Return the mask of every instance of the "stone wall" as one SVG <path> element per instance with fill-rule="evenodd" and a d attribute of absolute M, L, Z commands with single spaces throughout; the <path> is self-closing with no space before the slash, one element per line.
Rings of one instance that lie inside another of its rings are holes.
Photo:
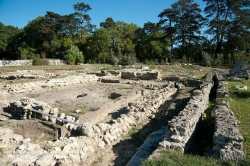
<path fill-rule="evenodd" d="M 136 79 L 134 78 L 145 80 L 154 80 L 159 78 L 160 72 L 155 70 L 150 71 L 136 70 L 124 70 L 126 71 L 122 71 L 121 74 L 121 78 L 126 79 Z"/>
<path fill-rule="evenodd" d="M 0 67 L 5 66 L 29 66 L 33 65 L 33 60 L 0 60 Z"/>
<path fill-rule="evenodd" d="M 228 97 L 229 93 L 228 92 L 228 87 L 227 89 L 228 84 L 225 80 L 223 76 L 221 74 L 217 73 L 216 73 L 214 77 L 215 85 L 217 89 L 216 96 L 217 98 L 221 98 Z"/>
<path fill-rule="evenodd" d="M 65 60 L 62 60 L 58 59 L 56 60 L 49 60 L 49 65 L 66 65 L 67 64 Z"/>
<path fill-rule="evenodd" d="M 237 122 L 231 109 L 228 100 L 224 100 L 224 101 L 217 100 L 217 104 L 213 111 L 213 115 L 215 118 L 215 131 L 213 139 L 213 141 L 214 147 L 213 145 L 214 156 L 221 159 L 226 159 L 237 160 L 242 159 L 246 156 L 245 155 L 243 151 L 243 143 L 244 139 L 243 138 L 239 132 L 239 130 L 237 126 Z M 217 87 L 217 99 L 219 98 L 228 97 L 228 92 L 227 83 L 223 77 L 223 76 L 218 73 L 217 72 L 215 76 L 215 80 Z"/>
<path fill-rule="evenodd" d="M 245 155 L 243 151 L 243 143 L 244 139 L 243 138 L 239 132 L 239 130 L 237 126 L 237 122 L 231 109 L 228 101 L 218 102 L 217 104 L 214 110 L 213 109 L 215 120 L 215 131 L 213 139 L 213 146 L 214 156 L 221 159 L 226 159 L 237 160 L 242 159 L 246 156 Z"/>
<path fill-rule="evenodd" d="M 155 154 L 162 150 L 161 149 L 161 148 L 169 150 L 170 149 L 183 152 L 187 150 L 189 147 L 188 148 L 188 143 L 190 140 L 192 135 L 196 128 L 196 126 L 200 119 L 202 114 L 207 108 L 209 101 L 209 95 L 211 90 L 213 86 L 213 83 L 209 82 L 211 83 L 206 83 L 202 85 L 200 90 L 195 90 L 192 95 L 190 99 L 190 100 L 182 111 L 170 121 L 168 123 L 168 128 L 166 131 L 165 136 L 163 141 L 159 143 L 159 148 L 152 154 Z"/>
<path fill-rule="evenodd" d="M 33 60 L 0 60 L 0 67 L 5 66 L 32 66 L 33 64 Z M 57 59 L 59 60 L 47 60 L 49 61 L 49 65 L 65 65 L 66 63 L 66 61 L 64 60 Z"/>

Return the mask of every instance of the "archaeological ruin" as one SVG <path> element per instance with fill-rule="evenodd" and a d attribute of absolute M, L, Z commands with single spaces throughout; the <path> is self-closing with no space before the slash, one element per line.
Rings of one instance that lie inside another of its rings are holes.
<path fill-rule="evenodd" d="M 218 72 L 207 72 L 201 79 L 190 75 L 191 70 L 169 68 L 165 70 L 151 70 L 146 66 L 129 69 L 109 70 L 93 71 L 91 67 L 82 65 L 82 70 L 20 70 L 8 72 L 2 72 L 0 77 L 1 93 L 0 97 L 3 110 L 0 116 L 0 160 L 3 165 L 81 165 L 123 165 L 132 166 L 141 165 L 143 161 L 152 159 L 158 156 L 164 151 L 176 151 L 186 154 L 194 143 L 197 129 L 208 108 L 213 92 L 216 99 L 216 104 L 211 113 L 214 120 L 214 131 L 209 155 L 220 160 L 241 160 L 245 158 L 243 143 L 244 139 L 238 128 L 237 121 L 231 108 L 228 99 L 230 95 L 226 78 Z M 230 73 L 234 75 L 239 71 L 236 66 Z M 138 132 L 138 135 L 132 135 L 131 131 Z M 240 62 L 237 66 L 243 66 Z"/>

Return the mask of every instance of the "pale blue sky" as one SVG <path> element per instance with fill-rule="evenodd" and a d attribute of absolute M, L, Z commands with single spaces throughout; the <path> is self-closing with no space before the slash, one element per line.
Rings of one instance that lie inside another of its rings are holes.
<path fill-rule="evenodd" d="M 18 28 L 22 28 L 27 25 L 28 21 L 32 20 L 39 16 L 44 16 L 46 13 L 46 11 L 51 11 L 63 15 L 69 14 L 74 12 L 73 5 L 79 2 L 83 2 L 90 5 L 92 9 L 89 14 L 92 19 L 91 23 L 97 25 L 99 28 L 99 23 L 104 21 L 108 17 L 112 17 L 116 21 L 123 21 L 127 23 L 132 23 L 136 24 L 141 27 L 148 21 L 155 22 L 159 22 L 158 14 L 164 10 L 165 8 L 169 8 L 171 4 L 175 3 L 178 0 L 0 0 L 0 20 L 4 25 L 8 25 L 17 26 Z M 205 4 L 200 0 L 193 0 L 201 6 L 201 9 L 203 9 Z"/>

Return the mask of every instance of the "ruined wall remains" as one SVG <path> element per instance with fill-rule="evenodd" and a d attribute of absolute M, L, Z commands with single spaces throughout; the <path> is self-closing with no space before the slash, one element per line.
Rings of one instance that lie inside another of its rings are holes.
<path fill-rule="evenodd" d="M 29 66 L 33 65 L 33 60 L 0 60 L 0 67 L 5 66 Z"/>
<path fill-rule="evenodd" d="M 59 59 L 55 60 L 47 60 L 49 61 L 49 65 L 66 65 L 67 64 L 65 60 L 62 60 Z"/>
<path fill-rule="evenodd" d="M 195 90 L 190 100 L 182 111 L 175 117 L 170 121 L 168 122 L 168 126 L 169 130 L 167 131 L 166 136 L 162 142 L 161 141 L 160 146 L 165 148 L 167 149 L 171 149 L 183 152 L 187 150 L 186 144 L 189 140 L 193 133 L 200 118 L 202 114 L 206 109 L 208 105 L 209 101 L 209 96 L 211 89 L 213 86 L 212 82 L 204 85 L 203 86 L 200 90 Z"/>
<path fill-rule="evenodd" d="M 216 73 L 214 77 L 215 79 L 214 78 L 215 82 L 215 85 L 217 89 L 216 96 L 217 98 L 221 98 L 228 97 L 229 93 L 228 92 L 228 87 L 227 89 L 228 84 L 225 80 L 223 76 L 221 74 L 217 73 Z"/>
<path fill-rule="evenodd" d="M 117 119 L 113 119 L 111 123 L 98 123 L 94 125 L 87 123 L 82 124 L 76 127 L 75 133 L 76 132 L 83 136 L 76 137 L 62 138 L 56 141 L 48 141 L 44 149 L 38 148 L 36 145 L 32 144 L 28 141 L 24 141 L 21 137 L 16 138 L 17 136 L 14 134 L 10 135 L 7 140 L 3 138 L 5 133 L 2 134 L 0 129 L 0 144 L 7 145 L 12 148 L 9 148 L 7 152 L 13 155 L 4 158 L 3 163 L 4 164 L 11 162 L 13 164 L 23 165 L 27 165 L 35 163 L 35 165 L 53 165 L 61 163 L 67 165 L 89 165 L 97 158 L 93 154 L 101 151 L 108 146 L 111 146 L 121 139 L 121 136 L 129 131 L 133 127 L 140 122 L 147 120 L 151 118 L 155 117 L 156 113 L 160 111 L 159 108 L 170 96 L 176 92 L 176 88 L 173 88 L 175 83 L 171 82 L 166 86 L 158 90 L 154 91 L 151 93 L 146 94 L 132 103 L 128 103 L 127 110 L 128 114 L 123 114 L 119 117 Z M 16 144 L 12 145 L 9 137 L 15 137 Z M 20 144 L 21 140 L 23 142 L 21 146 Z"/>
<path fill-rule="evenodd" d="M 242 159 L 246 156 L 245 155 L 243 151 L 243 143 L 244 139 L 243 138 L 239 132 L 239 130 L 237 126 L 237 122 L 231 109 L 228 101 L 224 101 L 218 103 L 213 111 L 214 111 L 215 123 L 215 131 L 213 139 L 213 145 L 214 143 L 213 149 L 215 157 L 222 159 L 226 159 L 237 160 Z"/>
<path fill-rule="evenodd" d="M 153 80 L 158 79 L 160 74 L 159 71 L 154 70 L 150 71 L 136 70 L 125 70 L 127 71 L 122 71 L 121 74 L 121 78 L 126 79 L 136 79 L 134 78 L 145 80 Z"/>
<path fill-rule="evenodd" d="M 205 82 L 203 80 L 194 78 L 186 78 L 184 82 L 185 87 L 186 86 L 193 87 L 198 87 L 198 88 Z"/>
<path fill-rule="evenodd" d="M 94 75 L 91 75 L 83 73 L 76 76 L 70 76 L 63 78 L 55 78 L 47 80 L 36 81 L 32 82 L 15 84 L 6 84 L 3 89 L 3 91 L 13 94 L 32 91 L 35 89 L 40 89 L 53 86 L 64 86 L 74 84 L 78 84 L 88 82 L 96 81 L 100 78 Z"/>
<path fill-rule="evenodd" d="M 5 66 L 32 66 L 33 64 L 33 60 L 0 60 L 0 67 Z M 47 60 L 49 61 L 49 65 L 64 65 L 67 63 L 65 62 L 67 61 L 58 59 L 56 60 Z"/>
<path fill-rule="evenodd" d="M 11 111 L 15 114 L 21 119 L 26 119 L 37 118 L 45 121 L 49 121 L 53 123 L 55 123 L 59 125 L 65 125 L 66 128 L 70 131 L 74 129 L 76 129 L 76 125 L 72 124 L 73 123 L 68 123 L 64 121 L 38 113 L 31 111 L 31 109 L 33 109 L 58 117 L 74 122 L 78 123 L 80 121 L 75 117 L 70 115 L 66 115 L 63 113 L 59 113 L 59 112 L 58 108 L 54 108 L 46 103 L 42 101 L 38 101 L 32 98 L 24 97 L 23 97 L 19 100 L 21 101 L 14 101 L 10 102 L 9 107 Z M 25 107 L 20 107 L 16 105 L 20 105 Z"/>
<path fill-rule="evenodd" d="M 215 157 L 217 157 L 221 159 L 226 159 L 237 160 L 242 159 L 246 156 L 245 155 L 243 151 L 243 143 L 244 139 L 243 138 L 239 132 L 239 130 L 237 126 L 237 120 L 236 120 L 232 111 L 230 108 L 229 102 L 227 100 L 223 101 L 218 100 L 216 106 L 213 111 L 213 115 L 215 118 L 215 131 L 213 139 L 213 145 L 214 143 L 213 149 Z M 216 72 L 215 79 L 217 87 L 217 98 L 228 97 L 228 92 L 227 83 L 223 77 L 223 76 L 217 73 Z"/>

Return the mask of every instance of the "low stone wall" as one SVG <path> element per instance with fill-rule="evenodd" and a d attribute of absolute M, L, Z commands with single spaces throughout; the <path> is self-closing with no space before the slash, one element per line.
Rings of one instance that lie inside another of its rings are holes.
<path fill-rule="evenodd" d="M 33 60 L 0 60 L 0 67 L 5 66 L 32 66 L 33 64 Z M 49 65 L 63 65 L 67 64 L 65 60 L 61 60 L 60 59 L 56 60 L 47 60 L 49 61 Z"/>
<path fill-rule="evenodd" d="M 221 74 L 217 73 L 216 73 L 214 77 L 215 83 L 215 85 L 217 89 L 216 96 L 217 98 L 221 98 L 228 97 L 229 93 L 228 92 L 228 87 L 227 89 L 228 84 L 225 80 L 223 76 Z"/>
<path fill-rule="evenodd" d="M 5 66 L 29 66 L 33 65 L 33 60 L 0 60 L 0 67 Z"/>
<path fill-rule="evenodd" d="M 13 74 L 9 75 L 0 75 L 0 79 L 12 80 L 19 79 L 33 79 L 44 78 L 44 76 L 37 75 L 25 74 Z"/>
<path fill-rule="evenodd" d="M 193 87 L 198 87 L 198 88 L 205 82 L 203 80 L 194 78 L 186 78 L 184 82 L 185 87 L 186 86 Z"/>
<path fill-rule="evenodd" d="M 159 143 L 159 148 L 152 154 L 157 154 L 161 149 L 162 148 L 169 150 L 170 149 L 183 152 L 187 150 L 189 147 L 187 143 L 189 142 L 192 135 L 196 128 L 196 126 L 202 114 L 207 108 L 209 101 L 209 95 L 211 90 L 213 86 L 213 83 L 205 83 L 207 84 L 203 84 L 200 90 L 195 90 L 192 95 L 190 99 L 190 100 L 182 111 L 170 121 L 168 123 L 168 128 L 166 131 L 166 133 L 163 141 Z"/>
<path fill-rule="evenodd" d="M 32 82 L 15 84 L 6 84 L 3 89 L 3 91 L 13 94 L 21 93 L 35 90 L 42 89 L 47 87 L 56 86 L 63 86 L 73 84 L 78 84 L 88 82 L 96 81 L 100 78 L 94 75 L 91 75 L 83 73 L 84 74 L 82 74 L 75 76 L 70 76 L 63 78 L 55 78 L 47 80 L 36 81 Z"/>
<path fill-rule="evenodd" d="M 215 131 L 213 139 L 213 146 L 214 156 L 223 160 L 224 159 L 228 159 L 235 160 L 244 159 L 245 155 L 243 151 L 243 143 L 244 139 L 243 138 L 239 132 L 239 130 L 237 126 L 237 122 L 231 109 L 228 101 L 218 102 L 213 112 L 215 119 Z"/>
<path fill-rule="evenodd" d="M 214 147 L 213 145 L 214 156 L 221 159 L 225 159 L 236 160 L 242 159 L 246 156 L 245 155 L 243 151 L 243 143 L 244 139 L 243 138 L 239 132 L 239 130 L 237 126 L 237 120 L 236 120 L 232 111 L 230 108 L 229 101 L 227 100 L 221 101 L 217 100 L 217 104 L 213 111 L 213 115 L 215 118 L 215 131 L 213 141 Z M 217 73 L 216 73 L 215 77 L 215 81 L 217 86 L 217 91 L 216 95 L 217 99 L 219 98 L 228 97 L 228 88 L 227 83 L 221 74 Z"/>
<path fill-rule="evenodd" d="M 60 59 L 56 60 L 47 60 L 49 61 L 49 65 L 66 65 L 67 64 L 65 60 L 61 60 Z"/>
<path fill-rule="evenodd" d="M 127 71 L 122 71 L 121 74 L 121 78 L 126 79 L 136 79 L 134 78 L 145 80 L 153 80 L 158 79 L 160 74 L 159 71 L 153 70 L 154 71 L 150 71 L 134 70 L 125 70 Z"/>
<path fill-rule="evenodd" d="M 172 69 L 168 69 L 165 71 L 170 72 L 176 72 L 185 73 L 189 73 L 189 71 L 188 70 L 184 70 Z"/>

